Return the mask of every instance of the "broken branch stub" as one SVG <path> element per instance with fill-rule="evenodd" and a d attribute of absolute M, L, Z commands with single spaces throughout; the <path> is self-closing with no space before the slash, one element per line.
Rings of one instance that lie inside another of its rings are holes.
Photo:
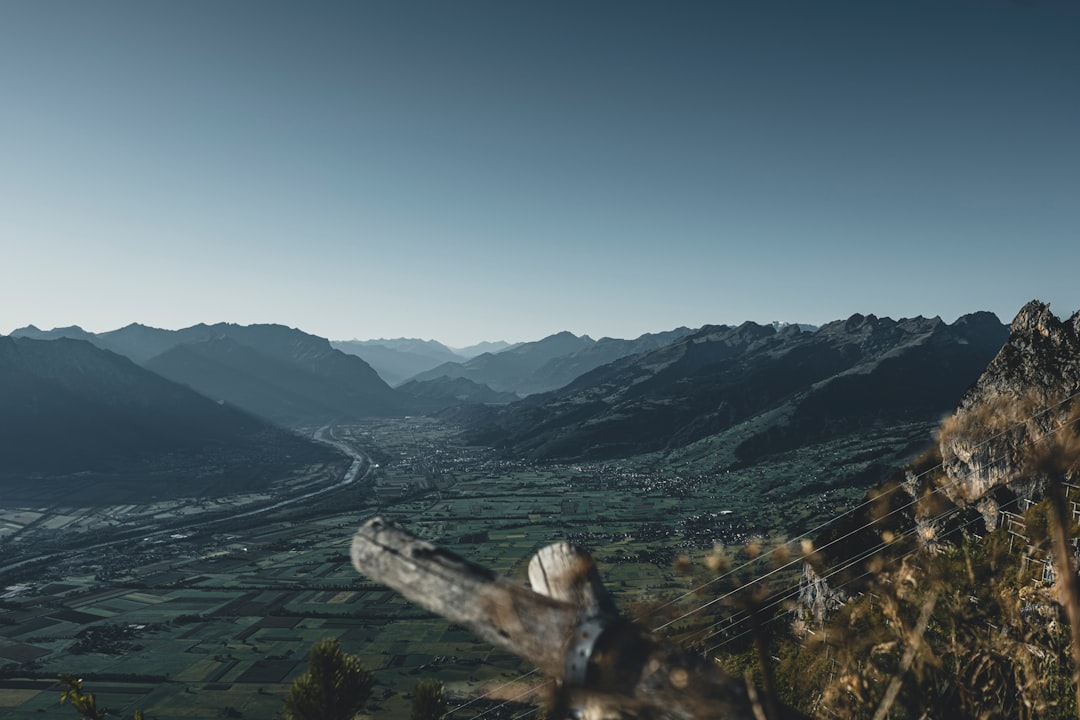
<path fill-rule="evenodd" d="M 613 601 L 601 582 L 595 563 L 587 552 L 563 542 L 543 547 L 530 561 L 528 571 L 530 584 L 535 592 L 570 604 L 578 608 L 579 621 L 571 635 L 562 642 L 564 661 L 563 684 L 570 688 L 585 687 L 588 683 L 591 660 L 601 636 L 621 621 Z"/>
<path fill-rule="evenodd" d="M 613 717 L 655 720 L 704 720 L 711 717 L 729 720 L 761 720 L 766 714 L 752 687 L 704 659 L 620 618 L 589 554 L 563 543 L 543 548 L 529 565 L 530 582 L 538 592 L 496 576 L 487 569 L 421 540 L 377 517 L 360 528 L 352 542 L 352 561 L 357 570 L 403 594 L 409 600 L 475 632 L 480 638 L 522 657 L 562 683 L 563 696 L 585 718 Z M 786 708 L 780 710 L 780 718 L 802 717 Z"/>
<path fill-rule="evenodd" d="M 576 606 L 586 615 L 618 614 L 613 601 L 601 582 L 595 563 L 587 552 L 564 542 L 560 542 L 545 547 L 538 551 L 530 561 L 528 569 L 529 582 L 535 592 Z"/>

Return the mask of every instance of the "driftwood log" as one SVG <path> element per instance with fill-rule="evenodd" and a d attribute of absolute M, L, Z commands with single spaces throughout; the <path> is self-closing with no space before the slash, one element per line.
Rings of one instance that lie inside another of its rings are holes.
<path fill-rule="evenodd" d="M 556 711 L 582 718 L 637 718 L 653 720 L 704 720 L 709 717 L 736 720 L 774 720 L 802 717 L 786 708 L 766 712 L 770 705 L 753 685 L 718 668 L 714 664 L 622 619 L 600 580 L 595 564 L 587 553 L 563 543 L 544 548 L 530 561 L 529 576 L 532 589 L 499 577 L 487 569 L 422 540 L 377 517 L 362 526 L 353 539 L 351 553 L 355 569 L 402 594 L 406 598 L 530 662 L 557 682 Z"/>

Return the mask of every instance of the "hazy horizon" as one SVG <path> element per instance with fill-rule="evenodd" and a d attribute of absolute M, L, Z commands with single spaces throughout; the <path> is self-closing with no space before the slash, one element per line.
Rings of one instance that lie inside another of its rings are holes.
<path fill-rule="evenodd" d="M 858 313 L 898 318 L 992 311 L 1005 323 L 1033 297 L 1051 302 L 1060 316 L 1080 308 L 1075 272 L 1080 256 L 1080 92 L 1080 8 L 1066 1 L 768 0 L 751 3 L 310 3 L 147 4 L 127 1 L 75 4 L 45 1 L 0 5 L 0 79 L 5 87 L 4 164 L 0 177 L 0 331 L 76 325 L 97 333 L 136 322 L 171 329 L 212 322 L 279 323 L 328 338 L 418 337 L 460 347 L 487 340 L 530 341 L 558 332 L 629 338 L 685 325 L 796 322 L 818 325 Z"/>
<path fill-rule="evenodd" d="M 371 337 L 336 337 L 320 335 L 302 326 L 286 326 L 321 337 L 333 342 L 359 342 L 405 340 L 436 341 L 454 350 L 465 349 L 480 345 L 504 342 L 510 345 L 536 341 L 561 332 L 570 332 L 580 337 L 586 335 L 596 340 L 606 337 L 617 339 L 635 339 L 645 334 L 666 332 L 681 326 L 648 329 L 633 335 L 619 336 L 608 333 L 575 332 L 567 328 L 543 335 L 509 339 L 498 337 L 488 337 L 460 344 L 448 342 L 438 337 L 420 337 L 403 335 Z M 28 323 L 2 331 L 0 335 L 9 335 L 14 331 L 33 326 L 42 331 L 48 331 L 76 326 L 87 332 L 99 334 L 121 329 L 133 324 L 159 329 L 175 331 L 192 326 L 164 327 L 133 321 L 114 327 L 93 328 L 75 323 L 47 327 L 36 323 Z M 706 323 L 702 325 L 723 325 L 736 326 L 746 322 L 754 322 L 760 325 L 777 323 L 791 325 L 810 325 L 820 327 L 829 323 L 846 320 L 856 314 L 888 318 L 898 321 L 919 316 L 891 316 L 855 311 L 844 316 L 816 323 L 781 320 L 764 321 L 748 318 L 741 321 L 725 323 Z M 238 325 L 265 324 L 285 325 L 281 323 L 237 323 L 226 320 L 209 322 L 203 320 L 202 324 L 211 325 L 222 323 Z M 947 324 L 952 324 L 961 317 L 972 313 L 963 313 L 955 317 L 944 317 L 936 315 L 922 317 L 939 317 Z M 1009 324 L 1020 308 L 1007 316 L 993 313 L 1003 324 Z M 1070 317 L 1075 311 L 1064 312 L 1052 307 L 1052 311 L 1063 319 Z M 684 326 L 696 329 L 702 326 Z M 973 312 L 993 312 L 983 310 Z"/>

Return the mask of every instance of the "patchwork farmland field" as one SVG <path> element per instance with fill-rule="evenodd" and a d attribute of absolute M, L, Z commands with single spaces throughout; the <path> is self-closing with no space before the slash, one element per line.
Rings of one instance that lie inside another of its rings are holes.
<path fill-rule="evenodd" d="M 23 542 L 42 543 L 49 560 L 25 566 L 0 578 L 0 717 L 71 717 L 72 709 L 60 706 L 54 680 L 61 671 L 80 674 L 102 703 L 128 716 L 137 708 L 160 720 L 276 716 L 291 680 L 306 669 L 306 651 L 315 640 L 332 635 L 375 672 L 377 685 L 366 711 L 377 717 L 407 717 L 410 690 L 420 678 L 434 677 L 446 683 L 453 708 L 495 688 L 499 690 L 453 714 L 457 718 L 472 717 L 539 682 L 529 666 L 412 605 L 360 575 L 349 564 L 348 547 L 356 527 L 378 514 L 522 583 L 529 558 L 543 545 L 565 538 L 592 550 L 619 605 L 635 613 L 652 603 L 686 594 L 707 575 L 699 560 L 719 543 L 735 547 L 752 539 L 805 531 L 855 503 L 884 470 L 905 460 L 929 437 L 927 426 L 896 427 L 790 453 L 741 470 L 715 464 L 723 449 L 712 447 L 600 465 L 533 465 L 499 459 L 491 449 L 461 446 L 455 428 L 423 417 L 336 427 L 336 437 L 366 452 L 379 464 L 363 486 L 345 486 L 312 500 L 255 516 L 222 519 L 81 552 L 86 537 L 107 537 L 108 527 L 88 523 L 91 512 L 75 507 L 0 509 L 0 527 L 9 529 L 0 562 Z M 679 625 L 679 635 L 689 637 L 714 615 Z M 55 531 L 56 520 L 86 529 L 83 533 Z M 145 517 L 145 508 L 131 507 L 126 514 Z M 510 705 L 487 717 L 512 714 Z"/>

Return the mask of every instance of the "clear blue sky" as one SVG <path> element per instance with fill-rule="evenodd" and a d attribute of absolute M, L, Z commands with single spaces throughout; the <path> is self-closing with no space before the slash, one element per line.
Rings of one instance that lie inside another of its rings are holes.
<path fill-rule="evenodd" d="M 99 2 L 8 1 L 0 9 L 0 334 L 26 324 L 107 330 L 133 322 L 175 328 L 201 322 L 279 322 L 335 339 L 415 336 L 461 345 L 484 339 L 530 340 L 559 330 L 622 337 L 684 325 L 781 320 L 820 323 L 859 312 L 897 317 L 993 310 L 1006 321 L 1029 298 L 1046 299 L 1065 316 L 1080 307 L 1080 18 L 1074 0 L 832 0 L 664 2 Z"/>

